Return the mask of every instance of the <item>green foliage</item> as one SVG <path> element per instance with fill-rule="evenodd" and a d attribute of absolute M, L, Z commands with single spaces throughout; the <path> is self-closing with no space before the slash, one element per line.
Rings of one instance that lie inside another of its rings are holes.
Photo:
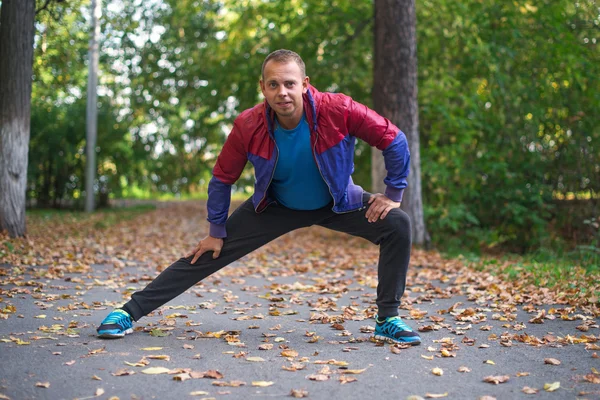
<path fill-rule="evenodd" d="M 600 127 L 596 121 L 600 103 L 600 61 L 597 48 L 598 13 L 592 0 L 449 1 L 417 0 L 417 13 L 419 108 L 423 194 L 428 228 L 436 244 L 478 253 L 483 249 L 500 248 L 522 252 L 564 247 L 563 257 L 578 256 L 584 263 L 597 261 L 598 234 L 582 221 L 597 218 L 600 180 Z M 279 48 L 291 48 L 303 56 L 311 83 L 321 90 L 341 91 L 370 106 L 371 102 L 373 9 L 371 1 L 321 0 L 259 1 L 209 0 L 109 1 L 104 6 L 100 85 L 97 192 L 101 197 L 116 196 L 187 198 L 205 192 L 214 161 L 236 114 L 262 100 L 258 84 L 262 61 L 269 52 Z M 82 198 L 85 156 L 85 110 L 88 3 L 80 0 L 55 5 L 60 22 L 43 13 L 39 17 L 35 59 L 29 197 L 41 204 L 77 203 Z M 355 181 L 370 187 L 370 151 L 363 143 L 357 147 Z M 249 167 L 236 188 L 240 192 L 251 190 L 253 178 Z M 582 197 L 583 207 L 565 199 Z"/>

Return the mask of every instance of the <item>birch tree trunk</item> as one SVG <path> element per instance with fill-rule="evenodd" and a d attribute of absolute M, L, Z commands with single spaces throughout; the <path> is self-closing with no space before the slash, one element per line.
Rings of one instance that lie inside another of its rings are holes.
<path fill-rule="evenodd" d="M 22 236 L 26 233 L 25 208 L 29 142 L 30 136 L 30 111 L 32 84 L 33 52 L 35 10 L 35 0 L 3 0 L 0 11 L 0 229 L 7 230 L 11 237 Z"/>
<path fill-rule="evenodd" d="M 411 155 L 408 185 L 403 198 L 402 207 L 411 217 L 413 233 L 413 243 L 420 245 L 428 244 L 429 238 L 424 222 L 421 185 L 419 129 L 418 118 L 417 85 L 416 20 L 415 0 L 374 0 L 374 73 L 373 96 L 375 110 L 389 119 L 403 131 L 407 138 Z M 385 189 L 383 181 L 386 175 L 383 157 L 380 151 L 373 147 L 372 152 L 372 179 L 374 192 L 383 193 Z"/>

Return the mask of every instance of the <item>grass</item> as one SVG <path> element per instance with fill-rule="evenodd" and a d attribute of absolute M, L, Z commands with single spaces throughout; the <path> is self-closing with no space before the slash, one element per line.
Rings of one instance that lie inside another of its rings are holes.
<path fill-rule="evenodd" d="M 600 297 L 598 282 L 600 282 L 600 248 L 594 245 L 578 246 L 574 249 L 569 249 L 562 243 L 554 243 L 553 247 L 547 246 L 526 254 L 501 253 L 496 250 L 493 254 L 474 250 L 468 244 L 460 247 L 453 245 L 439 250 L 445 257 L 463 259 L 465 264 L 478 271 L 485 271 L 514 283 L 519 286 L 525 286 L 532 284 L 538 287 L 552 288 L 560 292 L 577 292 L 591 296 Z"/>

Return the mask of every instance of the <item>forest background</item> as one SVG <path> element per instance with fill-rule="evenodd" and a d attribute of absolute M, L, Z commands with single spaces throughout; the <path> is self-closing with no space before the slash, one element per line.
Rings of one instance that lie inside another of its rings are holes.
<path fill-rule="evenodd" d="M 600 122 L 600 58 L 598 52 L 600 5 L 594 0 L 536 0 L 524 1 L 460 0 L 417 1 L 418 100 L 423 204 L 427 228 L 435 247 L 452 254 L 521 253 L 536 263 L 578 264 L 597 272 L 600 264 Z M 231 0 L 105 0 L 102 4 L 97 157 L 98 163 L 97 195 L 102 206 L 112 199 L 204 199 L 212 167 L 236 114 L 262 100 L 258 84 L 261 63 L 268 53 L 279 48 L 293 49 L 304 58 L 311 81 L 319 90 L 340 91 L 372 107 L 373 65 L 373 2 L 368 0 L 237 1 Z M 88 0 L 68 0 L 37 16 L 36 27 L 27 192 L 28 208 L 83 208 L 84 197 L 87 63 L 90 13 Z M 370 189 L 371 151 L 361 142 L 356 149 L 354 181 Z M 244 198 L 252 191 L 252 170 L 248 168 L 235 188 L 237 197 Z"/>

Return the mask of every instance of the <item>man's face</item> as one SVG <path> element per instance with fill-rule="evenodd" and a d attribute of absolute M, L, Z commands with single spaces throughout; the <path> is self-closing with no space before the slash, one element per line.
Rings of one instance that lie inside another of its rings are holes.
<path fill-rule="evenodd" d="M 284 126 L 290 124 L 297 124 L 300 120 L 303 114 L 303 101 L 302 96 L 307 90 L 309 78 L 303 75 L 299 66 L 294 61 L 282 63 L 270 60 L 264 67 L 264 77 L 260 82 L 262 92 L 268 103 L 276 113 L 284 127 L 289 129 L 296 126 Z"/>

